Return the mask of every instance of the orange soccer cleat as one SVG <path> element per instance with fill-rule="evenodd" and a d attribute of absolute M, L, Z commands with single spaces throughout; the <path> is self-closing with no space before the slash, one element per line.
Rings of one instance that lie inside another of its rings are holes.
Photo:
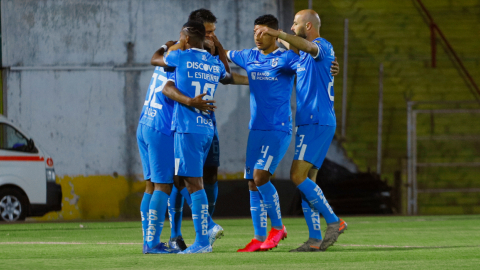
<path fill-rule="evenodd" d="M 278 230 L 274 228 L 271 229 L 268 236 L 266 240 L 261 246 L 261 250 L 265 251 L 270 250 L 278 246 L 278 243 L 282 240 L 286 238 L 287 238 L 287 231 L 285 226 L 280 230 Z"/>
<path fill-rule="evenodd" d="M 238 249 L 237 252 L 250 252 L 261 251 L 260 246 L 265 242 L 262 242 L 254 238 L 242 249 Z"/>

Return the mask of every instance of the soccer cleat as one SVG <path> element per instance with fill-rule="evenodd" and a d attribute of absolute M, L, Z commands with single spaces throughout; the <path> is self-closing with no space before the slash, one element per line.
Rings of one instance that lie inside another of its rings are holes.
<path fill-rule="evenodd" d="M 219 225 L 217 224 L 210 229 L 209 229 L 207 233 L 208 235 L 210 245 L 213 246 L 214 242 L 224 236 L 224 229 Z"/>
<path fill-rule="evenodd" d="M 282 240 L 286 238 L 287 238 L 287 233 L 286 228 L 283 224 L 283 228 L 280 230 L 278 230 L 274 228 L 271 229 L 268 236 L 266 240 L 260 247 L 262 251 L 265 251 L 270 250 L 278 246 L 278 243 Z"/>
<path fill-rule="evenodd" d="M 146 247 L 146 253 L 144 254 L 168 254 L 172 253 L 170 249 L 167 247 L 166 243 L 160 242 L 162 243 L 157 244 L 155 247 L 151 248 Z"/>
<path fill-rule="evenodd" d="M 344 232 L 347 228 L 347 224 L 343 219 L 339 219 L 339 221 L 328 224 L 325 234 L 325 236 L 320 247 L 321 251 L 323 251 L 327 250 L 327 248 L 331 246 L 338 240 L 338 236 Z"/>
<path fill-rule="evenodd" d="M 295 249 L 290 250 L 290 252 L 318 252 L 323 250 L 320 250 L 320 246 L 322 242 L 322 240 L 310 239 L 309 238 L 306 242 L 299 247 Z"/>
<path fill-rule="evenodd" d="M 200 245 L 198 242 L 196 242 L 183 251 L 182 251 L 177 254 L 195 254 L 204 253 L 208 253 L 212 252 L 212 247 L 209 243 L 205 246 Z"/>
<path fill-rule="evenodd" d="M 169 248 L 171 249 L 172 253 L 177 253 L 185 250 L 187 247 L 182 236 L 178 236 L 174 238 L 171 238 L 169 241 Z"/>
<path fill-rule="evenodd" d="M 250 252 L 261 251 L 261 250 L 260 246 L 265 242 L 262 242 L 254 238 L 244 247 L 246 248 L 238 249 L 237 252 Z"/>

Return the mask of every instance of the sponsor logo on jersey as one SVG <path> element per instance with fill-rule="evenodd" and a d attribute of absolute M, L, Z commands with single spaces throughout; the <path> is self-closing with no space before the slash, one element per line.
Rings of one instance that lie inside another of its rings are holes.
<path fill-rule="evenodd" d="M 251 72 L 251 76 L 252 80 L 267 80 L 271 81 L 278 80 L 277 77 L 270 77 L 270 73 L 268 72 Z"/>
<path fill-rule="evenodd" d="M 297 64 L 297 72 L 305 71 L 306 70 L 305 67 L 301 67 L 301 65 L 299 64 Z"/>
<path fill-rule="evenodd" d="M 205 63 L 193 62 L 187 61 L 187 68 L 190 69 L 197 69 L 209 72 L 216 73 L 220 73 L 220 69 L 219 66 L 212 66 Z"/>

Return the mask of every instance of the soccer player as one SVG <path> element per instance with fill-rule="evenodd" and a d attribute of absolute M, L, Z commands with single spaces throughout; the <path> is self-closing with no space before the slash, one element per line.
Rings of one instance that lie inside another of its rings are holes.
<path fill-rule="evenodd" d="M 187 190 L 183 181 L 175 181 L 170 198 L 168 207 L 171 227 L 171 237 L 169 243 L 170 247 L 183 249 L 185 246 L 182 236 L 181 227 L 183 204 L 183 196 L 186 199 L 188 204 L 191 205 L 191 200 Z M 216 126 L 214 112 L 213 113 L 214 105 L 210 111 L 214 119 L 215 129 L 214 137 L 205 164 L 203 171 L 204 188 L 206 193 L 209 204 L 209 215 L 213 215 L 218 194 L 218 187 L 217 178 L 219 163 L 219 156 L 220 150 L 219 146 L 218 133 Z M 222 59 L 225 55 L 223 47 L 215 35 L 216 25 L 217 20 L 211 11 L 204 9 L 199 9 L 190 13 L 189 19 L 203 23 L 206 30 L 205 43 L 211 53 L 219 58 L 225 66 L 226 70 L 231 73 L 226 59 Z M 218 238 L 213 235 L 220 237 L 223 235 L 223 228 L 217 226 L 208 229 L 211 236 L 211 245 Z M 233 84 L 248 84 L 248 79 L 240 74 L 232 73 L 234 80 Z M 163 93 L 176 101 L 187 105 L 180 95 L 172 91 L 164 91 Z M 152 59 L 152 65 L 163 65 L 163 55 L 157 52 Z M 174 90 L 174 85 L 170 89 Z"/>
<path fill-rule="evenodd" d="M 202 180 L 204 163 L 213 139 L 214 131 L 214 125 L 212 115 L 207 113 L 203 113 L 183 104 L 177 102 L 175 105 L 172 128 L 175 132 L 174 138 L 175 150 L 175 174 L 179 176 L 185 181 L 186 187 L 192 199 L 192 217 L 196 233 L 196 238 L 194 243 L 180 254 L 197 253 L 205 253 L 213 251 L 209 239 L 208 228 L 217 225 L 211 220 L 208 210 L 208 202 Z M 175 85 L 184 95 L 192 97 L 202 93 L 207 93 L 205 100 L 212 99 L 220 79 L 224 84 L 232 81 L 231 75 L 226 71 L 223 63 L 204 50 L 205 28 L 201 22 L 189 21 L 183 27 L 181 34 L 181 42 L 172 47 L 164 58 L 165 64 L 175 68 Z M 179 50 L 185 45 L 187 50 Z"/>
<path fill-rule="evenodd" d="M 177 91 L 173 88 L 170 90 L 170 86 L 166 84 L 168 80 L 174 80 L 174 74 L 171 69 L 169 70 L 162 67 L 156 67 L 152 76 L 140 118 L 137 130 L 137 140 L 141 157 L 143 170 L 146 181 L 146 189 L 142 200 L 140 209 L 142 221 L 142 228 L 144 241 L 143 248 L 143 253 L 169 253 L 173 250 L 168 249 L 163 243 L 160 243 L 160 235 L 163 228 L 167 202 L 166 199 L 172 187 L 174 171 L 174 157 L 173 153 L 174 146 L 173 133 L 171 130 L 172 117 L 174 105 L 174 101 L 161 94 L 163 90 Z M 214 106 L 209 104 L 203 99 L 204 93 L 193 98 L 183 97 L 186 98 L 184 102 L 200 110 L 205 111 L 212 110 Z M 155 53 L 161 55 L 175 42 L 169 41 Z"/>
<path fill-rule="evenodd" d="M 255 34 L 254 39 L 256 48 L 237 51 L 228 51 L 227 55 L 230 60 L 247 71 L 250 87 L 250 106 L 251 118 L 249 126 L 250 130 L 248 140 L 245 169 L 245 177 L 248 181 L 250 193 L 251 212 L 254 228 L 254 238 L 242 249 L 237 252 L 250 252 L 262 250 L 269 250 L 277 246 L 279 241 L 287 237 L 287 231 L 282 221 L 278 194 L 270 179 L 276 168 L 286 152 L 291 141 L 292 127 L 292 118 L 290 101 L 297 64 L 298 56 L 294 51 L 277 48 L 275 37 L 267 35 L 259 36 Z M 254 32 L 265 25 L 278 30 L 278 20 L 272 15 L 264 15 L 257 18 L 254 23 Z M 272 228 L 267 236 L 267 213 L 270 218 Z"/>
<path fill-rule="evenodd" d="M 316 175 L 323 162 L 334 135 L 336 126 L 336 118 L 333 105 L 334 97 L 333 85 L 334 80 L 329 71 L 331 61 L 336 58 L 333 48 L 330 42 L 320 36 L 321 21 L 317 13 L 312 10 L 302 10 L 295 15 L 293 25 L 291 29 L 296 35 L 290 35 L 273 28 L 263 27 L 257 30 L 257 35 L 266 35 L 280 38 L 299 50 L 300 57 L 298 61 L 296 93 L 297 98 L 295 154 L 291 169 L 290 177 L 302 194 L 302 204 L 310 235 L 309 239 L 297 249 L 291 250 L 292 252 L 307 251 L 324 251 L 330 246 L 337 241 L 339 235 L 347 229 L 347 224 L 336 216 L 320 188 L 315 182 Z M 321 236 L 319 220 L 315 215 L 316 210 L 325 218 L 328 226 L 323 241 Z M 314 210 L 308 210 L 313 206 Z"/>

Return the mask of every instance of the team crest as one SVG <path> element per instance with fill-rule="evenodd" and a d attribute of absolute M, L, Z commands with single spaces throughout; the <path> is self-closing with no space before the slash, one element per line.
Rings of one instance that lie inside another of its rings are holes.
<path fill-rule="evenodd" d="M 204 61 L 208 60 L 207 59 L 206 55 L 202 55 L 202 60 Z"/>
<path fill-rule="evenodd" d="M 256 72 L 252 72 L 251 74 L 252 80 L 255 80 L 256 78 Z"/>
<path fill-rule="evenodd" d="M 278 58 L 274 58 L 276 59 L 272 59 L 271 65 L 272 67 L 276 67 L 278 64 Z"/>

